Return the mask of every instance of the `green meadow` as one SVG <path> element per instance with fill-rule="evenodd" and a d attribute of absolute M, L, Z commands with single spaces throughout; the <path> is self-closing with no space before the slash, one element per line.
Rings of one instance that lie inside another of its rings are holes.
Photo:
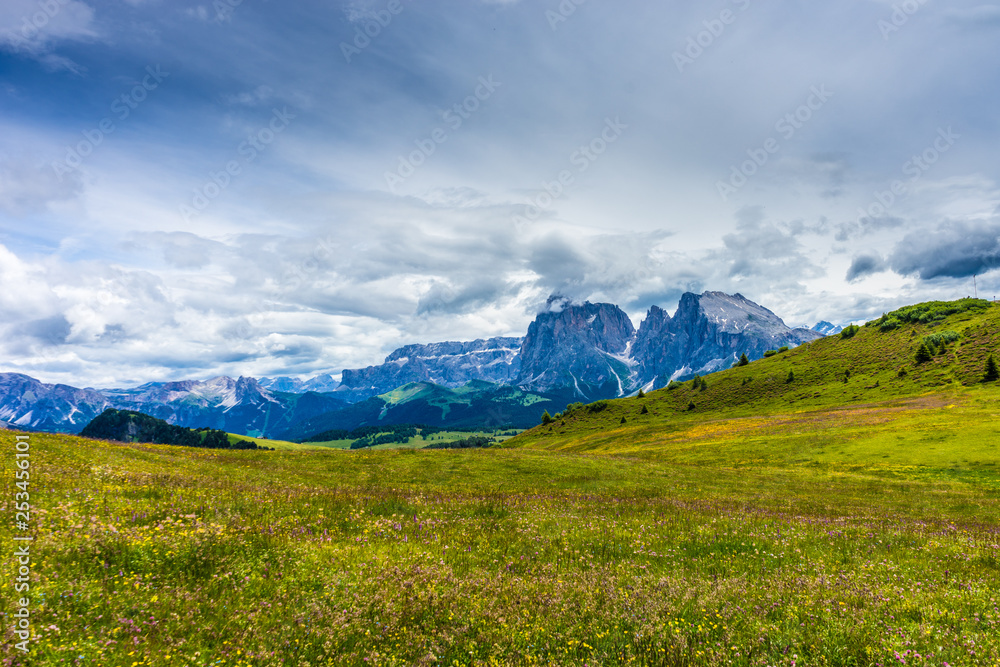
<path fill-rule="evenodd" d="M 483 431 L 479 432 L 463 431 L 437 431 L 430 435 L 419 433 L 414 437 L 407 437 L 404 441 L 375 445 L 366 449 L 377 451 L 391 449 L 419 449 L 432 445 L 457 441 L 476 436 L 489 437 L 493 438 L 499 443 L 510 440 L 509 431 L 491 432 Z M 276 450 L 292 450 L 296 451 L 313 450 L 321 448 L 347 450 L 355 440 L 347 439 L 303 443 L 275 440 L 230 434 L 230 441 L 248 441 L 253 442 L 259 446 L 272 448 Z"/>
<path fill-rule="evenodd" d="M 546 665 L 779 666 L 1000 665 L 1000 386 L 983 380 L 987 355 L 1000 351 L 1000 309 L 974 304 L 950 315 L 931 307 L 913 320 L 862 327 L 852 338 L 832 337 L 671 389 L 574 409 L 493 449 L 473 450 L 281 448 L 276 451 L 228 451 L 103 442 L 62 435 L 31 434 L 31 654 L 14 649 L 15 563 L 5 556 L 0 581 L 5 639 L 0 655 L 2 665 L 295 665 Z M 12 545 L 15 433 L 2 432 L 5 523 L 0 540 Z M 918 348 L 942 330 L 959 334 L 940 337 L 928 361 L 916 362 Z"/>

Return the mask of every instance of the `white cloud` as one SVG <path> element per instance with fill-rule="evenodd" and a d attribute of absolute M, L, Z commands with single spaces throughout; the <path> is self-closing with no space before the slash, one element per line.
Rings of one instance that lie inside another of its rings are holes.
<path fill-rule="evenodd" d="M 88 41 L 98 37 L 94 19 L 94 11 L 91 6 L 79 0 L 6 0 L 0 7 L 0 47 L 35 58 L 51 69 L 66 69 L 76 72 L 80 71 L 79 66 L 68 58 L 51 52 L 58 43 L 64 41 Z"/>
<path fill-rule="evenodd" d="M 35 155 L 23 153 L 10 156 L 0 155 L 0 212 L 19 218 L 27 214 L 46 210 L 50 203 L 72 199 L 80 193 L 82 186 L 79 173 L 71 172 L 59 177 L 49 164 Z"/>

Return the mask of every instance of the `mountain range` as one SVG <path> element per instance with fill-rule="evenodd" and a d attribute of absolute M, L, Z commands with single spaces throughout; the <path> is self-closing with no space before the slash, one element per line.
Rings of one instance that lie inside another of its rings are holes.
<path fill-rule="evenodd" d="M 152 383 L 133 388 L 95 390 L 45 384 L 22 374 L 0 374 L 0 423 L 24 429 L 77 433 L 107 407 L 141 412 L 182 427 L 223 429 L 227 432 L 266 437 L 306 437 L 321 430 L 350 429 L 373 424 L 406 423 L 492 428 L 532 426 L 545 410 L 557 411 L 570 402 L 612 398 L 663 387 L 669 382 L 728 368 L 744 353 L 752 360 L 762 357 L 767 350 L 796 346 L 824 335 L 816 330 L 789 328 L 776 314 L 742 296 L 710 291 L 700 295 L 684 293 L 673 316 L 657 306 L 651 307 L 637 329 L 624 311 L 611 303 L 577 303 L 560 296 L 551 296 L 522 339 L 513 337 L 404 346 L 389 354 L 381 365 L 342 371 L 339 384 L 330 374 L 304 381 L 286 377 L 256 379 L 219 377 L 204 381 Z"/>

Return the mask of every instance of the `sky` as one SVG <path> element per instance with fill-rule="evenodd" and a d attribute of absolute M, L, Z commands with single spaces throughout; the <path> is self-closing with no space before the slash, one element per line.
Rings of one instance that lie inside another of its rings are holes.
<path fill-rule="evenodd" d="M 774 311 L 792 326 L 860 321 L 917 301 L 1000 295 L 1000 56 L 1000 3 L 977 0 L 838 1 L 438 0 L 4 0 L 0 5 L 0 370 L 78 386 L 107 387 L 221 375 L 305 377 L 375 364 L 400 345 L 523 334 L 550 294 L 620 305 L 638 324 L 651 304 L 673 311 L 683 292 L 736 291 Z"/>

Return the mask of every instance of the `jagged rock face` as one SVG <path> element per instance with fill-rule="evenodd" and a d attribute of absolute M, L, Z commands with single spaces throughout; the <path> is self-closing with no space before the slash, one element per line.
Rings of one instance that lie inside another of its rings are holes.
<path fill-rule="evenodd" d="M 641 323 L 631 350 L 633 358 L 636 362 L 636 379 L 639 385 L 647 385 L 666 369 L 676 363 L 677 347 L 673 342 L 674 334 L 670 329 L 671 317 L 667 312 L 658 306 L 652 306 Z"/>
<path fill-rule="evenodd" d="M 106 397 L 94 390 L 76 388 L 60 384 L 45 384 L 31 377 L 14 373 L 0 373 L 0 425 L 9 427 L 54 432 L 78 432 L 110 405 Z"/>
<path fill-rule="evenodd" d="M 787 345 L 793 347 L 820 337 L 819 333 L 804 329 L 791 329 L 772 312 L 738 294 L 730 296 L 720 292 L 707 292 L 702 295 L 684 293 L 674 317 L 669 318 L 658 308 L 652 309 L 640 328 L 634 348 L 641 383 L 652 383 L 655 388 L 663 387 L 672 378 L 682 379 L 697 374 L 704 374 L 727 368 L 744 353 L 752 360 L 761 358 L 765 351 Z"/>
<path fill-rule="evenodd" d="M 628 355 L 635 328 L 626 313 L 613 304 L 591 304 L 573 305 L 560 298 L 550 298 L 545 312 L 541 313 L 531 325 L 521 347 L 521 371 L 516 383 L 524 389 L 544 392 L 566 387 L 574 387 L 582 398 L 600 398 L 611 391 L 613 396 L 624 392 L 629 388 L 630 363 Z"/>
<path fill-rule="evenodd" d="M 471 381 L 479 380 L 501 384 L 510 384 L 517 378 L 519 369 L 519 352 L 522 338 L 493 338 L 468 342 L 448 342 L 425 345 L 411 345 L 400 348 L 390 354 L 382 365 L 356 370 L 343 370 L 341 386 L 337 391 L 360 397 L 376 396 L 413 382 L 429 382 L 451 388 L 460 387 Z"/>

